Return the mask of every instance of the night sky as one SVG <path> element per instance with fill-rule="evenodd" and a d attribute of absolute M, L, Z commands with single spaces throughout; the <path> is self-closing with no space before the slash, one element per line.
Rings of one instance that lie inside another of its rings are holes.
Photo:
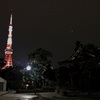
<path fill-rule="evenodd" d="M 57 62 L 68 59 L 73 53 L 75 47 L 75 43 L 78 39 L 82 44 L 92 43 L 97 46 L 100 47 L 100 0 L 0 0 L 0 54 L 1 58 L 4 57 L 4 50 L 6 47 L 7 37 L 8 33 L 8 29 L 10 13 L 10 9 L 13 9 L 13 48 L 14 52 L 13 57 L 14 61 L 22 65 L 26 65 L 27 64 L 28 54 L 40 47 L 46 50 L 49 50 L 53 55 L 52 62 L 53 60 L 53 67 L 57 66 Z"/>

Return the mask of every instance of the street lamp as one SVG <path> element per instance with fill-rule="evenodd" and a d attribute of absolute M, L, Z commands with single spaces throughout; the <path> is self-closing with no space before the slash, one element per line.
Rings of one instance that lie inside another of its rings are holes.
<path fill-rule="evenodd" d="M 31 66 L 28 65 L 26 68 L 27 71 L 31 70 Z"/>
<path fill-rule="evenodd" d="M 29 84 L 26 84 L 26 90 L 28 88 Z"/>

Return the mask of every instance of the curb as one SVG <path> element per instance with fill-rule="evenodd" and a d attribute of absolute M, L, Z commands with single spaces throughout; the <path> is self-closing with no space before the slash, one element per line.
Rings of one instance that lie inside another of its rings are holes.
<path fill-rule="evenodd" d="M 0 96 L 2 96 L 11 92 L 12 91 L 7 91 L 7 92 L 0 94 Z"/>

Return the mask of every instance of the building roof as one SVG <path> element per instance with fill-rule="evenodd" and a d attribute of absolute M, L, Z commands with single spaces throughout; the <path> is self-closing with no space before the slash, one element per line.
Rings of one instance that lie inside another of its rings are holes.
<path fill-rule="evenodd" d="M 0 77 L 0 82 L 6 82 L 6 80 Z"/>

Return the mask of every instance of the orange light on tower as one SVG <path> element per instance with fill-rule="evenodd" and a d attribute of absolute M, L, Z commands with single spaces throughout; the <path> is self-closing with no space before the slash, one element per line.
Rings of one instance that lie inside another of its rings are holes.
<path fill-rule="evenodd" d="M 10 68 L 8 67 L 13 67 L 12 56 L 13 52 L 12 45 L 12 33 L 13 29 L 12 22 L 12 13 L 10 17 L 10 22 L 8 32 L 9 30 L 7 42 L 7 46 L 5 50 L 5 60 L 4 58 L 5 62 L 5 66 L 1 68 L 3 69 Z"/>

